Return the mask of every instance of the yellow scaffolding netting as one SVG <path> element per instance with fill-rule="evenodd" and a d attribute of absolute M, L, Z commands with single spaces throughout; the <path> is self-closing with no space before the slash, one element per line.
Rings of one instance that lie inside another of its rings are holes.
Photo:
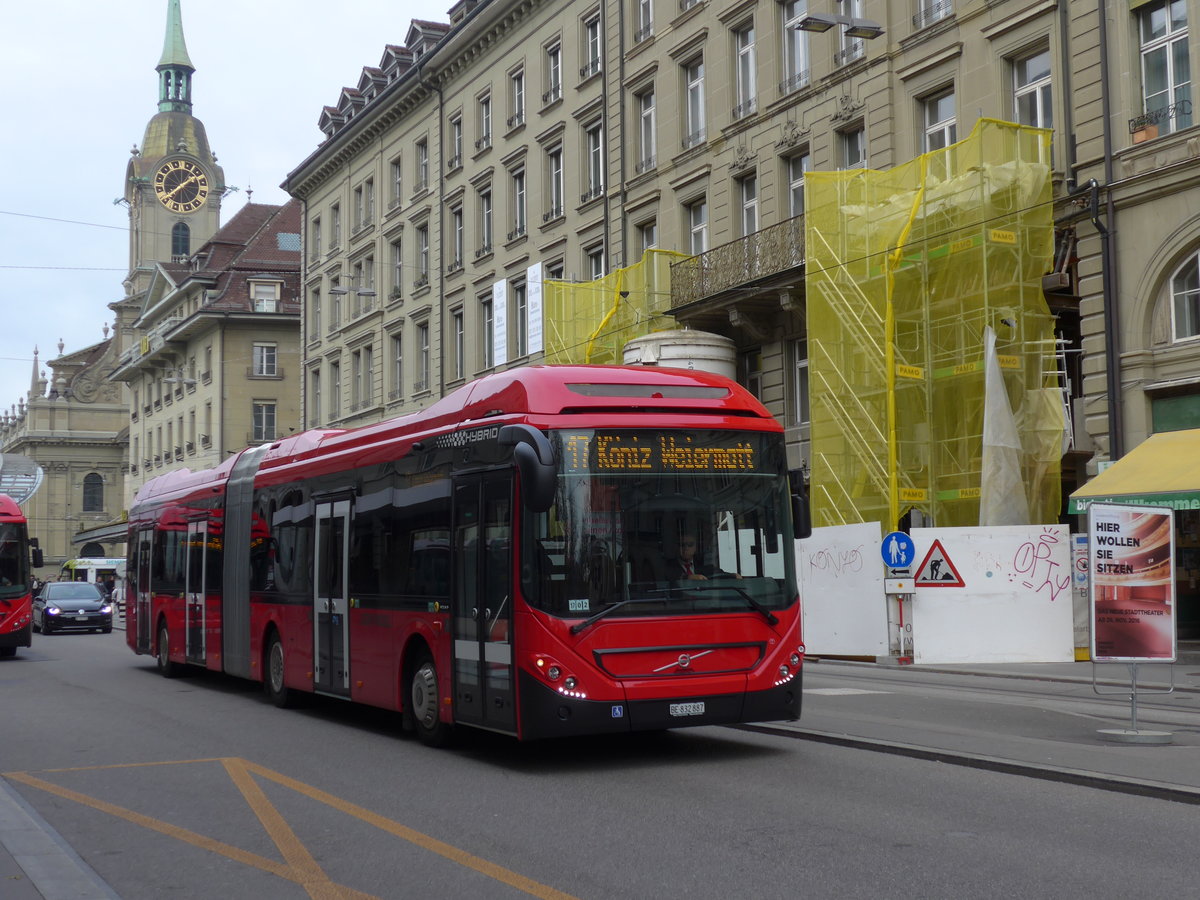
<path fill-rule="evenodd" d="M 638 263 L 616 270 L 601 278 L 590 282 L 545 281 L 543 300 L 544 358 L 547 363 L 572 364 L 622 364 L 623 347 L 631 339 L 675 327 L 675 320 L 666 313 L 671 305 L 671 285 L 670 264 L 688 256 L 677 252 L 648 249 Z"/>
<path fill-rule="evenodd" d="M 806 278 L 811 416 L 811 489 L 814 526 L 877 520 L 893 528 L 907 511 L 916 510 L 936 526 L 980 525 L 984 383 L 984 334 L 989 325 L 996 333 L 996 350 L 1020 440 L 1020 474 L 1032 523 L 1057 522 L 1061 505 L 1059 471 L 1064 422 L 1053 320 L 1042 293 L 1041 276 L 1052 267 L 1053 231 L 1049 131 L 982 118 L 967 139 L 887 171 L 849 170 L 806 174 Z"/>

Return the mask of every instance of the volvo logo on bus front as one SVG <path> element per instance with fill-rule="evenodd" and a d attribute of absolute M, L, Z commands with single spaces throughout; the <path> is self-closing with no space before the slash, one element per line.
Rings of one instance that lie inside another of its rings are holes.
<path fill-rule="evenodd" d="M 689 667 L 691 662 L 691 657 L 685 653 L 679 656 L 677 663 L 681 669 L 685 669 Z"/>

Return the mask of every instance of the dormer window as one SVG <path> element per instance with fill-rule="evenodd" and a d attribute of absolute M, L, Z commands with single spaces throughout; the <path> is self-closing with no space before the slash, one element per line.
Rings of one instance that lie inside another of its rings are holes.
<path fill-rule="evenodd" d="M 274 313 L 278 311 L 279 299 L 281 284 L 273 282 L 250 282 L 250 293 L 253 305 L 253 311 L 261 313 Z"/>
<path fill-rule="evenodd" d="M 190 230 L 188 224 L 181 222 L 177 222 L 172 228 L 172 257 L 174 261 L 181 262 L 185 260 L 190 254 Z"/>

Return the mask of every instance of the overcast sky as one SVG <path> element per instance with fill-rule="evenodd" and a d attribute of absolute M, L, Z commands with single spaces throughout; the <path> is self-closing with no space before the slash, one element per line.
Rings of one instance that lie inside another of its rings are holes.
<path fill-rule="evenodd" d="M 141 145 L 146 123 L 157 111 L 157 66 L 164 40 L 168 0 L 60 0 L 9 5 L 0 32 L 0 101 L 5 117 L 0 133 L 0 412 L 6 412 L 29 391 L 34 347 L 42 363 L 57 356 L 60 338 L 68 354 L 100 341 L 114 317 L 107 304 L 123 297 L 122 280 L 128 269 L 127 210 L 113 201 L 123 196 L 123 180 L 132 145 Z M 246 188 L 252 188 L 254 202 L 284 203 L 289 197 L 277 186 L 319 143 L 318 119 L 323 106 L 336 104 L 342 86 L 356 86 L 363 66 L 379 64 L 386 43 L 403 44 L 412 18 L 448 21 L 449 0 L 433 3 L 393 0 L 182 0 L 182 18 L 188 52 L 193 65 L 193 114 L 202 121 L 228 184 L 240 188 L 223 202 L 223 223 L 246 203 Z"/>

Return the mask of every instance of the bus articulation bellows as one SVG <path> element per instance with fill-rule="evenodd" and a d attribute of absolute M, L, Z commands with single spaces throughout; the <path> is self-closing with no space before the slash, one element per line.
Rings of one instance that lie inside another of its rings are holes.
<path fill-rule="evenodd" d="M 702 372 L 652 368 L 535 366 L 487 376 L 450 394 L 419 413 L 352 430 L 317 430 L 242 451 L 211 471 L 172 471 L 143 485 L 129 512 L 126 639 L 134 652 L 154 655 L 164 675 L 190 664 L 261 682 L 269 698 L 282 707 L 309 691 L 399 711 L 425 743 L 442 744 L 455 724 L 473 726 L 528 739 L 799 717 L 803 648 L 794 558 L 793 507 L 804 509 L 789 492 L 782 428 L 751 395 L 732 381 Z M 676 550 L 684 536 L 699 548 L 696 573 L 681 576 Z"/>

